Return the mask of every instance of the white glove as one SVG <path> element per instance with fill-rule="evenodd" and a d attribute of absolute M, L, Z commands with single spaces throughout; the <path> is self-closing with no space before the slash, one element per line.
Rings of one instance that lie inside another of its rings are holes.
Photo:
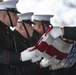
<path fill-rule="evenodd" d="M 41 60 L 42 57 L 38 56 L 39 57 L 35 57 L 31 59 L 31 62 L 34 63 Z"/>
<path fill-rule="evenodd" d="M 50 66 L 50 65 L 59 63 L 60 61 L 61 60 L 57 60 L 56 57 L 57 56 L 54 56 L 49 59 L 44 58 L 44 59 L 41 60 L 40 65 L 45 68 L 46 67 Z"/>
<path fill-rule="evenodd" d="M 63 35 L 63 33 L 60 27 L 53 27 L 51 31 L 50 30 L 50 34 L 54 39 L 58 37 Z"/>
<path fill-rule="evenodd" d="M 53 64 L 49 66 L 49 70 L 55 70 L 63 68 L 67 68 L 68 65 L 70 68 L 69 64 L 66 63 L 64 59 L 62 60 L 60 60 L 62 61 L 57 64 Z M 67 65 L 67 66 L 66 67 L 66 65 Z"/>
<path fill-rule="evenodd" d="M 27 61 L 34 57 L 35 57 L 35 51 L 37 50 L 31 51 L 29 50 L 31 50 L 35 47 L 31 47 L 29 48 L 28 48 L 25 50 L 21 52 L 21 60 L 23 61 Z"/>
<path fill-rule="evenodd" d="M 49 66 L 49 70 L 55 70 L 59 69 L 64 68 L 64 65 L 60 63 L 56 64 L 53 64 Z"/>
<path fill-rule="evenodd" d="M 45 68 L 46 66 L 47 68 L 50 64 L 50 60 L 45 58 L 41 60 L 40 65 Z"/>
<path fill-rule="evenodd" d="M 27 49 L 21 52 L 21 59 L 22 61 L 27 61 L 32 59 L 33 62 L 35 62 L 35 61 L 39 61 L 40 57 L 42 57 L 43 56 L 43 53 L 39 51 L 38 49 L 34 49 L 35 48 L 35 46 L 33 47 L 28 48 Z M 34 50 L 33 49 L 34 49 Z M 36 59 L 37 58 L 37 59 Z"/>
<path fill-rule="evenodd" d="M 49 66 L 49 70 L 55 70 L 59 69 L 64 68 L 64 64 L 62 62 L 61 63 L 59 59 L 58 61 L 56 58 L 56 56 L 52 57 L 50 58 L 52 59 L 45 59 L 47 58 L 42 59 L 42 61 L 40 63 L 41 66 L 44 67 L 44 68 Z"/>

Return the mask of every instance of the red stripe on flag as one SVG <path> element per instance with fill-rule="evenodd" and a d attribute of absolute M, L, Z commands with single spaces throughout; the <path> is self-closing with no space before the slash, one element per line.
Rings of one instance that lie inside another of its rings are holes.
<path fill-rule="evenodd" d="M 49 45 L 45 42 L 44 41 L 39 44 L 41 45 L 38 45 L 36 49 L 37 49 L 42 52 L 43 52 L 47 49 Z"/>
<path fill-rule="evenodd" d="M 60 60 L 61 60 L 69 54 L 67 53 L 65 53 L 61 52 L 51 45 L 50 45 L 46 51 L 47 54 L 51 56 L 52 56 L 56 55 L 57 57 L 56 58 Z"/>
<path fill-rule="evenodd" d="M 48 27 L 48 28 L 45 33 L 45 36 L 50 32 L 53 27 Z"/>

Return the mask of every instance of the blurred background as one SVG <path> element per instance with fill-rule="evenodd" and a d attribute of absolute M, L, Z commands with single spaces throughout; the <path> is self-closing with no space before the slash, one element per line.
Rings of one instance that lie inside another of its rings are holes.
<path fill-rule="evenodd" d="M 0 0 L 0 2 L 2 1 L 4 0 Z"/>

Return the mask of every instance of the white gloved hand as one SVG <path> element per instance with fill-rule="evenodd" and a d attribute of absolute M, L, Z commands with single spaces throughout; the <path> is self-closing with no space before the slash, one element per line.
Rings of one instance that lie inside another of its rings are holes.
<path fill-rule="evenodd" d="M 27 61 L 34 57 L 35 57 L 35 51 L 37 50 L 29 51 L 31 50 L 35 47 L 31 47 L 29 48 L 28 48 L 25 50 L 21 52 L 21 60 L 23 61 Z"/>
<path fill-rule="evenodd" d="M 49 66 L 49 70 L 55 70 L 59 69 L 64 68 L 72 67 L 73 65 L 75 62 L 73 62 L 73 64 L 69 64 L 69 62 L 66 62 L 64 58 L 60 63 L 56 64 L 51 64 L 53 65 Z"/>
<path fill-rule="evenodd" d="M 42 57 L 38 56 L 39 57 L 35 57 L 31 59 L 31 62 L 34 63 L 41 60 Z"/>
<path fill-rule="evenodd" d="M 65 59 L 62 60 L 58 64 L 53 64 L 49 66 L 49 70 L 57 70 L 57 69 L 61 69 L 61 68 L 67 68 L 72 66 L 70 66 L 68 63 L 65 62 Z M 68 65 L 66 66 L 66 65 Z M 67 67 L 67 66 L 69 66 Z"/>
<path fill-rule="evenodd" d="M 50 66 L 50 65 L 59 63 L 60 61 L 61 60 L 57 60 L 56 57 L 57 56 L 54 56 L 49 59 L 45 58 L 41 60 L 40 65 L 45 68 L 46 67 Z"/>
<path fill-rule="evenodd" d="M 23 61 L 27 61 L 32 59 L 32 62 L 35 62 L 40 60 L 43 55 L 44 54 L 37 49 L 36 50 L 34 45 L 33 47 L 28 48 L 25 50 L 21 52 L 21 60 Z M 34 49 L 34 50 L 33 51 L 33 49 Z"/>
<path fill-rule="evenodd" d="M 60 63 L 56 64 L 53 64 L 49 66 L 49 70 L 55 70 L 59 69 L 64 68 L 64 65 Z"/>
<path fill-rule="evenodd" d="M 53 27 L 51 31 L 50 30 L 50 34 L 54 39 L 58 37 L 63 35 L 63 33 L 60 27 Z"/>
<path fill-rule="evenodd" d="M 50 64 L 50 60 L 45 58 L 41 60 L 40 65 L 45 68 L 46 66 L 47 68 Z"/>

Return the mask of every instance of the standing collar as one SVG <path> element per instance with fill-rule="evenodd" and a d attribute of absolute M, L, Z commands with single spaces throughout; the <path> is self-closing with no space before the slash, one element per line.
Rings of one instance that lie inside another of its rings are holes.
<path fill-rule="evenodd" d="M 15 28 L 14 33 L 14 34 L 20 38 L 20 39 L 27 40 L 27 38 L 23 37 Z"/>
<path fill-rule="evenodd" d="M 10 27 L 5 24 L 4 23 L 0 21 L 0 27 L 1 27 L 3 31 L 11 31 Z"/>

